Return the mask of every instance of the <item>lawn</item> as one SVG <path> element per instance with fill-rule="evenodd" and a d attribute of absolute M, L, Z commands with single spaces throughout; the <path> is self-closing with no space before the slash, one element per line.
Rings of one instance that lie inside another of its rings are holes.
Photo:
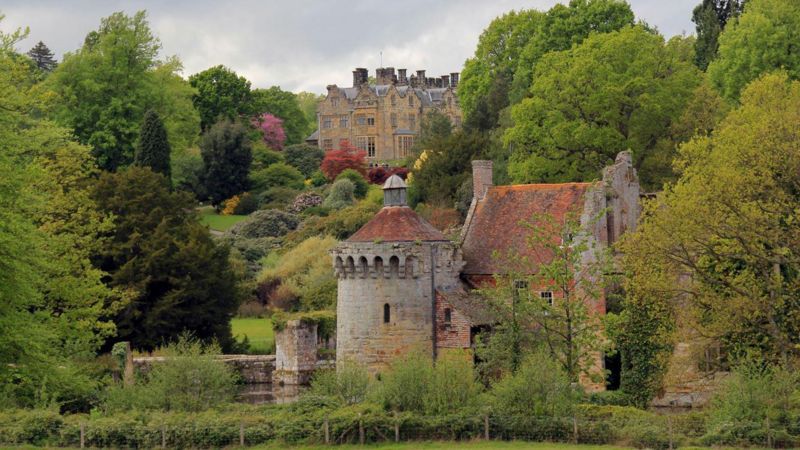
<path fill-rule="evenodd" d="M 581 445 L 550 443 L 533 443 L 517 441 L 513 442 L 497 441 L 486 442 L 481 440 L 473 442 L 414 442 L 395 444 L 385 444 L 361 446 L 355 445 L 319 446 L 269 446 L 249 447 L 254 449 L 269 450 L 275 449 L 300 450 L 320 450 L 334 448 L 338 450 L 373 449 L 388 450 L 409 450 L 413 449 L 434 450 L 447 450 L 451 449 L 466 450 L 488 450 L 492 449 L 509 450 L 607 450 L 625 449 L 623 447 L 592 445 Z"/>
<path fill-rule="evenodd" d="M 210 229 L 221 232 L 225 231 L 235 224 L 245 219 L 248 216 L 242 215 L 218 215 L 213 207 L 208 206 L 206 207 L 198 208 L 200 215 L 201 222 L 209 226 Z"/>
<path fill-rule="evenodd" d="M 232 332 L 237 341 L 241 341 L 245 335 L 249 338 L 251 352 L 258 354 L 266 354 L 274 352 L 274 335 L 271 320 L 267 318 L 235 318 L 231 320 Z"/>

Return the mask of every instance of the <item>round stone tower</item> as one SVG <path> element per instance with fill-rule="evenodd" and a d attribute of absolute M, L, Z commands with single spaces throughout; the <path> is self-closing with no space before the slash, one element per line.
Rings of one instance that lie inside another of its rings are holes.
<path fill-rule="evenodd" d="M 337 361 L 351 361 L 364 365 L 373 373 L 381 371 L 397 356 L 412 349 L 428 352 L 435 357 L 435 291 L 457 286 L 463 262 L 460 250 L 438 230 L 415 213 L 406 203 L 406 183 L 394 174 L 384 185 L 384 206 L 372 220 L 331 252 L 338 281 L 337 320 Z"/>

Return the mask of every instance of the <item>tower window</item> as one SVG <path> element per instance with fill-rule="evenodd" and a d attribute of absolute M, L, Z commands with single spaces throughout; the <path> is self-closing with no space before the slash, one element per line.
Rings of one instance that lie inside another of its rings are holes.
<path fill-rule="evenodd" d="M 383 311 L 383 322 L 386 324 L 390 323 L 391 315 L 390 306 L 387 302 L 387 304 L 384 304 Z"/>

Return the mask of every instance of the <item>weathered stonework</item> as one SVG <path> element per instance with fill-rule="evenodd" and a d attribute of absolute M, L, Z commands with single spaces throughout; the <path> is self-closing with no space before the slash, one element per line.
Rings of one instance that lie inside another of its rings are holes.
<path fill-rule="evenodd" d="M 281 385 L 296 385 L 307 384 L 317 366 L 317 346 L 318 342 L 317 331 L 317 324 L 304 322 L 299 320 L 291 320 L 286 323 L 285 329 L 275 332 L 276 351 L 275 360 L 275 370 L 273 374 L 273 383 Z"/>
<path fill-rule="evenodd" d="M 234 368 L 241 378 L 244 384 L 267 384 L 272 382 L 272 375 L 275 368 L 275 355 L 220 355 L 215 358 Z M 133 365 L 139 373 L 147 373 L 154 364 L 164 361 L 167 357 L 137 357 L 133 359 Z"/>

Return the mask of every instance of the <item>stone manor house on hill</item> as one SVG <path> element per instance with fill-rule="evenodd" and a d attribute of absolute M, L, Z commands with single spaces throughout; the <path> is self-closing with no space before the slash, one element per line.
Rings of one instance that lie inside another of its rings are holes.
<path fill-rule="evenodd" d="M 420 129 L 420 123 L 425 113 L 435 109 L 446 115 L 454 126 L 460 126 L 462 117 L 456 94 L 460 74 L 456 72 L 436 78 L 427 78 L 424 70 L 416 70 L 416 75 L 406 76 L 406 69 L 376 68 L 375 84 L 369 84 L 367 68 L 356 68 L 353 72 L 353 87 L 327 86 L 327 96 L 318 105 L 318 129 L 306 141 L 325 150 L 338 149 L 346 141 L 366 152 L 368 162 L 372 164 L 402 159 L 408 156 Z"/>
<path fill-rule="evenodd" d="M 496 321 L 484 299 L 474 294 L 473 289 L 485 283 L 491 283 L 495 275 L 505 273 L 505 266 L 492 255 L 514 249 L 523 257 L 535 252 L 525 242 L 529 233 L 519 222 L 529 220 L 535 214 L 548 214 L 561 221 L 569 212 L 578 214 L 591 248 L 609 247 L 627 231 L 635 229 L 640 212 L 640 187 L 630 152 L 621 152 L 613 165 L 605 169 L 602 181 L 590 183 L 536 184 L 505 186 L 493 186 L 491 161 L 473 161 L 473 200 L 461 233 L 460 242 L 453 242 L 414 212 L 406 203 L 406 184 L 395 175 L 384 184 L 384 207 L 363 227 L 332 251 L 335 274 L 338 278 L 336 361 L 354 361 L 365 365 L 373 372 L 381 372 L 396 356 L 413 349 L 428 349 L 433 356 L 447 349 L 472 349 L 477 333 L 492 326 Z M 598 314 L 605 314 L 605 298 L 600 298 L 590 309 Z M 553 292 L 534 292 L 544 301 L 558 301 Z M 592 260 L 593 254 L 581 255 L 582 261 Z M 597 365 L 602 367 L 603 359 L 598 354 Z"/>

